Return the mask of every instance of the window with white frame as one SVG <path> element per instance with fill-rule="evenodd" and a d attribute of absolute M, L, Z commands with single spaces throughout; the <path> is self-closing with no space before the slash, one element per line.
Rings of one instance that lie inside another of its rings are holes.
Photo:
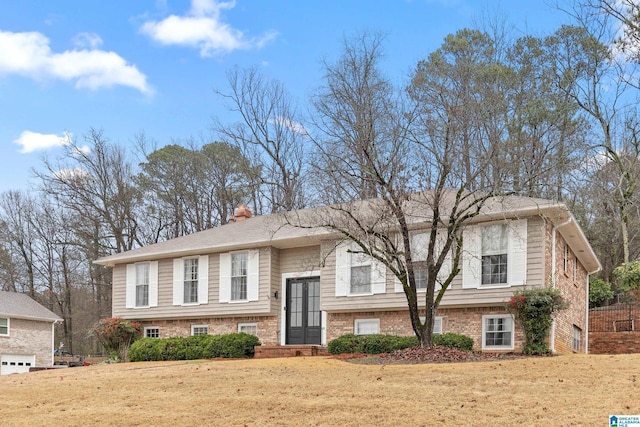
<path fill-rule="evenodd" d="M 125 308 L 140 309 L 155 307 L 158 305 L 158 261 L 149 261 L 147 262 L 134 263 L 126 265 L 125 274 L 126 289 L 125 304 Z"/>
<path fill-rule="evenodd" d="M 433 334 L 442 334 L 443 332 L 443 319 L 441 316 L 438 316 L 434 317 L 434 322 L 433 331 L 432 329 Z M 421 322 L 425 322 L 426 321 L 426 317 L 420 317 Z"/>
<path fill-rule="evenodd" d="M 481 284 L 507 284 L 508 250 L 508 233 L 506 224 L 497 224 L 482 227 L 482 273 Z"/>
<path fill-rule="evenodd" d="M 380 294 L 386 292 L 386 267 L 381 263 L 370 256 L 360 252 L 361 250 L 356 244 L 344 243 L 337 246 L 335 250 L 336 262 L 335 278 L 336 296 L 363 295 Z"/>
<path fill-rule="evenodd" d="M 144 337 L 149 338 L 159 338 L 160 334 L 159 333 L 159 327 L 155 327 L 154 326 L 150 327 L 145 327 L 144 330 Z"/>
<path fill-rule="evenodd" d="M 257 323 L 238 323 L 238 333 L 246 333 L 252 335 L 257 336 Z"/>
<path fill-rule="evenodd" d="M 184 288 L 183 298 L 183 302 L 187 304 L 190 303 L 198 303 L 198 258 L 190 258 L 188 259 L 184 259 L 184 280 L 183 284 Z"/>
<path fill-rule="evenodd" d="M 0 336 L 9 336 L 10 332 L 10 322 L 9 318 L 0 318 Z"/>
<path fill-rule="evenodd" d="M 135 264 L 136 274 L 136 307 L 144 307 L 149 306 L 149 286 L 150 264 L 148 263 Z"/>
<path fill-rule="evenodd" d="M 426 262 L 422 262 L 413 262 L 413 268 L 415 281 L 417 290 L 425 290 L 427 287 L 427 267 Z"/>
<path fill-rule="evenodd" d="M 574 254 L 573 261 L 573 281 L 576 282 L 577 280 L 578 261 L 576 256 Z"/>
<path fill-rule="evenodd" d="M 201 335 L 208 335 L 209 331 L 208 325 L 191 325 L 191 334 L 192 336 Z"/>
<path fill-rule="evenodd" d="M 486 225 L 482 224 L 465 227 L 463 232 L 462 271 L 462 288 L 501 287 L 525 285 L 527 277 L 527 243 L 528 219 L 519 219 L 491 223 Z"/>
<path fill-rule="evenodd" d="M 354 335 L 363 335 L 380 334 L 380 319 L 355 319 L 354 324 Z"/>
<path fill-rule="evenodd" d="M 582 332 L 581 328 L 580 328 L 575 325 L 573 325 L 573 331 L 572 350 L 576 352 L 582 351 L 581 350 L 581 342 Z"/>
<path fill-rule="evenodd" d="M 514 349 L 514 326 L 513 317 L 510 315 L 485 315 L 482 319 L 482 349 L 494 349 L 498 350 L 503 349 Z"/>
<path fill-rule="evenodd" d="M 567 244 L 565 242 L 563 252 L 563 271 L 566 273 L 568 273 L 569 261 L 568 262 L 569 254 L 569 248 Z"/>
<path fill-rule="evenodd" d="M 231 301 L 238 301 L 247 300 L 247 252 L 242 252 L 240 253 L 235 253 L 231 254 Z"/>
<path fill-rule="evenodd" d="M 189 305 L 208 304 L 209 263 L 209 255 L 194 256 L 173 259 L 173 305 Z"/>

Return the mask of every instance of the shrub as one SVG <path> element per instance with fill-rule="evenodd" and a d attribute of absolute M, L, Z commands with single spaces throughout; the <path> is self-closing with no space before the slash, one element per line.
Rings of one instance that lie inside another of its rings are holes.
<path fill-rule="evenodd" d="M 100 320 L 96 326 L 91 331 L 96 337 L 110 355 L 115 355 L 119 360 L 123 361 L 127 360 L 128 354 L 131 344 L 141 337 L 142 333 L 142 327 L 140 323 L 118 318 L 106 318 Z M 109 356 L 112 358 L 115 356 Z"/>
<path fill-rule="evenodd" d="M 328 342 L 328 350 L 330 354 L 355 353 L 376 354 L 385 353 L 389 353 L 393 351 L 416 346 L 419 344 L 416 336 L 404 336 L 382 335 L 378 334 L 370 335 L 362 335 L 346 334 Z"/>
<path fill-rule="evenodd" d="M 189 360 L 220 357 L 227 358 L 248 358 L 254 356 L 254 346 L 261 345 L 257 337 L 244 333 L 235 333 L 222 335 L 204 335 L 161 339 L 153 338 L 145 338 L 137 341 L 130 347 L 129 358 L 132 362 L 139 361 L 180 360 Z"/>
<path fill-rule="evenodd" d="M 514 293 L 507 306 L 507 310 L 513 314 L 516 320 L 520 322 L 525 333 L 525 345 L 523 353 L 528 354 L 545 354 L 550 352 L 546 340 L 552 321 L 553 315 L 557 312 L 567 307 L 558 289 L 545 288 L 543 289 L 527 289 L 520 291 Z"/>
<path fill-rule="evenodd" d="M 435 334 L 433 337 L 433 344 L 435 345 L 462 350 L 466 350 L 469 351 L 473 350 L 473 346 L 474 342 L 472 338 L 464 335 L 452 333 L 446 333 L 442 334 Z"/>
<path fill-rule="evenodd" d="M 614 297 L 614 293 L 609 282 L 607 282 L 601 279 L 591 279 L 589 286 L 589 308 L 599 307 L 605 305 L 609 299 L 610 300 Z"/>

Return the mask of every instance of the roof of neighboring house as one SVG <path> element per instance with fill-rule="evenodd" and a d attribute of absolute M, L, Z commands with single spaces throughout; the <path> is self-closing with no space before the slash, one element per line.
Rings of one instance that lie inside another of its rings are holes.
<path fill-rule="evenodd" d="M 0 291 L 0 316 L 5 316 L 11 318 L 15 318 L 53 322 L 63 321 L 63 319 L 25 294 L 13 292 Z"/>
<path fill-rule="evenodd" d="M 377 211 L 382 201 L 378 199 L 372 199 L 334 206 L 306 209 L 291 212 L 258 216 L 143 247 L 101 258 L 95 261 L 97 264 L 113 266 L 117 264 L 154 260 L 163 258 L 187 256 L 213 252 L 219 252 L 267 246 L 282 248 L 303 247 L 317 244 L 324 239 L 330 239 L 336 233 L 328 228 L 295 226 L 290 224 L 323 224 L 333 215 L 337 215 L 342 211 L 357 212 L 358 217 L 365 217 Z M 483 206 L 480 215 L 472 219 L 470 223 L 502 219 L 541 215 L 551 220 L 576 254 L 578 258 L 589 272 L 595 272 L 602 267 L 576 220 L 564 204 L 543 199 L 514 196 L 490 199 Z M 406 218 L 411 228 L 417 228 L 430 222 L 428 206 L 432 203 L 432 193 L 426 192 L 412 195 L 407 201 L 406 212 L 412 212 Z M 440 202 L 445 219 L 457 193 L 452 191 L 445 194 L 444 200 Z"/>

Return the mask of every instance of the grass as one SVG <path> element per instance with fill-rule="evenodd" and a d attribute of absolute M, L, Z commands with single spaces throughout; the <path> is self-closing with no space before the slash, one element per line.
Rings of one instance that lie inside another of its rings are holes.
<path fill-rule="evenodd" d="M 406 365 L 373 365 L 353 364 L 327 357 L 222 361 L 144 362 L 62 369 L 0 377 L 0 424 L 11 426 L 79 425 L 156 426 L 203 425 L 238 426 L 388 426 L 494 426 L 498 425 L 545 426 L 583 426 L 608 425 L 608 415 L 640 415 L 640 354 L 629 355 L 571 355 L 490 362 Z"/>

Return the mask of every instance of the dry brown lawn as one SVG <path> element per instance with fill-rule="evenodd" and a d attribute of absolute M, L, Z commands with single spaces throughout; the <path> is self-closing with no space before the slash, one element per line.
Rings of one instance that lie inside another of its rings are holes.
<path fill-rule="evenodd" d="M 350 363 L 327 357 L 250 360 L 213 360 L 129 363 L 44 371 L 0 377 L 0 426 L 202 426 L 393 426 L 606 426 L 610 414 L 640 415 L 640 354 L 615 356 L 575 355 L 490 362 L 402 365 L 366 365 Z"/>

